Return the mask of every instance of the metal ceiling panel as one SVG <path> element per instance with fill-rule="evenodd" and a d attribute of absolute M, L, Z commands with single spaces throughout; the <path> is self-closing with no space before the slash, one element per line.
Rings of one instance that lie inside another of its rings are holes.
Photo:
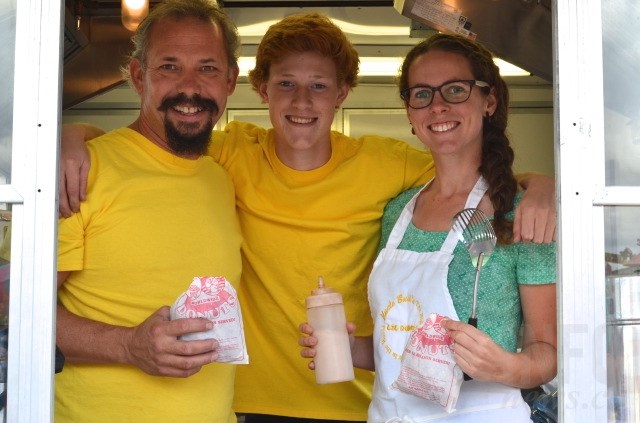
<path fill-rule="evenodd" d="M 283 0 L 227 0 L 221 2 L 238 27 L 278 21 L 287 15 L 304 12 L 319 12 L 328 16 L 341 26 L 362 56 L 402 56 L 428 32 L 412 30 L 412 22 L 419 21 L 432 28 L 437 28 L 436 22 L 429 22 L 412 12 L 421 5 L 455 4 L 460 13 L 467 17 L 471 31 L 500 57 L 517 65 L 550 82 L 552 77 L 551 30 L 551 12 L 544 0 L 512 0 L 506 1 L 484 0 L 397 0 L 395 4 L 402 14 L 395 10 L 393 1 L 342 0 L 338 1 L 310 0 L 287 1 Z M 119 67 L 125 63 L 131 48 L 131 33 L 122 26 L 120 20 L 120 0 L 66 0 L 67 12 L 74 18 L 65 21 L 65 40 L 69 39 L 68 48 L 74 48 L 73 53 L 65 51 L 63 87 L 63 108 L 66 109 L 105 91 L 122 82 Z M 243 55 L 253 54 L 263 32 L 253 35 L 242 35 Z M 381 26 L 391 31 L 382 36 Z M 355 27 L 355 31 L 345 28 L 342 23 Z M 160 1 L 150 0 L 151 8 Z M 74 43 L 81 39 L 81 44 Z"/>

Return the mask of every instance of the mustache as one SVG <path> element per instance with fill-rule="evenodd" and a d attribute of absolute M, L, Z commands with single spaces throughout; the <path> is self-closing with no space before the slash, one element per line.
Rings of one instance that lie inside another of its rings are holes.
<path fill-rule="evenodd" d="M 215 116 L 219 110 L 217 103 L 214 99 L 204 98 L 198 94 L 194 94 L 192 97 L 188 97 L 185 93 L 181 93 L 172 97 L 166 97 L 158 108 L 159 111 L 165 111 L 178 105 L 195 107 L 204 110 L 211 111 Z"/>

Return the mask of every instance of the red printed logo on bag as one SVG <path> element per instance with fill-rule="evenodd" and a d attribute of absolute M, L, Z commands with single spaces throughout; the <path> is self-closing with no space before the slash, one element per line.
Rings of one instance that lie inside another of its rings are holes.
<path fill-rule="evenodd" d="M 184 302 L 177 309 L 178 313 L 183 316 L 193 318 L 197 317 L 212 318 L 217 318 L 221 315 L 228 313 L 230 309 L 236 305 L 236 298 L 225 290 L 225 277 L 200 277 L 194 279 L 187 292 L 184 298 Z"/>
<path fill-rule="evenodd" d="M 411 338 L 411 343 L 417 352 L 432 355 L 447 353 L 453 341 L 448 334 L 446 330 L 442 328 L 441 323 L 444 319 L 444 317 L 439 315 L 433 320 L 427 319 L 424 324 L 412 333 Z"/>

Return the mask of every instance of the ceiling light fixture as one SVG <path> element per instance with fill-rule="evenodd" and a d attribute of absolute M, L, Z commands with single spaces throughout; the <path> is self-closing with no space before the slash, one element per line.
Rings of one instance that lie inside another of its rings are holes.
<path fill-rule="evenodd" d="M 123 26 L 130 31 L 135 31 L 138 26 L 147 15 L 149 11 L 149 0 L 121 0 L 121 17 Z"/>
<path fill-rule="evenodd" d="M 402 57 L 360 57 L 360 69 L 359 76 L 398 76 L 403 59 Z M 512 64 L 500 59 L 494 59 L 494 61 L 499 68 L 501 76 L 530 76 L 530 73 Z M 255 58 L 244 56 L 239 58 L 238 63 L 240 70 L 240 76 L 247 76 L 249 71 L 255 67 Z"/>
<path fill-rule="evenodd" d="M 531 73 L 515 65 L 504 60 L 498 58 L 494 58 L 494 62 L 500 70 L 500 75 L 504 77 L 509 76 L 531 76 Z"/>
<path fill-rule="evenodd" d="M 403 58 L 399 57 L 360 57 L 360 69 L 359 76 L 397 76 L 402 62 Z M 390 36 L 400 36 L 407 35 L 408 31 L 406 27 L 393 26 L 361 25 L 348 22 L 332 18 L 332 21 L 343 30 L 347 34 L 361 35 Z M 266 32 L 270 26 L 278 22 L 278 20 L 268 20 L 249 25 L 239 26 L 238 29 L 241 38 L 248 37 L 262 37 Z M 494 61 L 499 68 L 501 76 L 531 76 L 529 72 L 501 59 L 496 58 Z M 240 76 L 247 76 L 249 70 L 253 69 L 256 60 L 252 57 L 241 57 L 239 60 Z M 407 46 L 408 51 L 411 46 Z"/>
<path fill-rule="evenodd" d="M 371 25 L 362 25 L 340 20 L 332 17 L 331 21 L 343 30 L 346 34 L 376 36 L 407 36 L 409 32 L 406 26 L 393 26 Z M 263 36 L 271 25 L 276 24 L 280 20 L 267 20 L 269 21 L 258 22 L 254 24 L 239 26 L 238 30 L 241 36 Z"/>

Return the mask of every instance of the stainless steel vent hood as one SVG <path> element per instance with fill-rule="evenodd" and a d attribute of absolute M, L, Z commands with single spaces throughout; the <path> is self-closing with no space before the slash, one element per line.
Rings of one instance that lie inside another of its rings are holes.
<path fill-rule="evenodd" d="M 122 26 L 119 14 L 119 1 L 117 8 L 109 8 L 98 2 L 91 8 L 82 8 L 74 10 L 67 5 L 65 16 L 64 40 L 63 94 L 62 107 L 66 109 L 103 92 L 121 83 L 122 79 L 119 68 L 122 64 L 126 63 L 127 56 L 131 50 L 130 38 L 132 34 Z"/>
<path fill-rule="evenodd" d="M 551 0 L 510 0 L 506 1 L 484 0 L 394 0 L 394 8 L 403 15 L 411 19 L 425 24 L 440 31 L 453 32 L 472 37 L 481 42 L 501 58 L 522 68 L 550 82 L 553 74 L 552 59 L 552 29 Z"/>
<path fill-rule="evenodd" d="M 64 32 L 65 44 L 63 78 L 63 109 L 67 109 L 83 101 L 93 97 L 123 82 L 119 68 L 125 63 L 132 46 L 130 42 L 131 33 L 122 26 L 120 16 L 120 8 L 121 0 L 65 0 L 66 16 Z M 336 14 L 339 18 L 345 15 L 341 11 L 349 10 L 348 14 L 354 19 L 369 20 L 371 25 L 384 25 L 390 16 L 392 21 L 402 21 L 406 19 L 393 10 L 393 0 L 301 0 L 293 1 L 285 0 L 218 0 L 238 26 L 249 25 L 265 21 L 278 20 L 289 14 L 307 11 L 318 11 L 332 17 Z M 262 37 L 243 37 L 244 53 L 251 54 Z M 406 42 L 379 37 L 375 44 L 389 45 L 407 44 Z M 150 0 L 151 9 L 162 0 Z"/>
<path fill-rule="evenodd" d="M 471 30 L 477 34 L 477 39 L 483 42 L 502 58 L 519 66 L 548 81 L 552 79 L 551 26 L 551 7 L 543 0 L 512 0 L 506 1 L 484 0 L 396 0 L 395 6 L 402 14 L 394 10 L 394 0 L 384 1 L 342 0 L 338 1 L 308 0 L 289 1 L 279 0 L 260 1 L 227 0 L 221 3 L 239 27 L 269 20 L 276 20 L 293 13 L 316 11 L 326 14 L 332 18 L 361 25 L 395 25 L 407 28 L 404 36 L 391 36 L 371 35 L 366 37 L 349 34 L 362 56 L 380 55 L 403 56 L 419 39 L 410 37 L 417 20 L 428 27 L 445 30 L 439 23 L 417 14 L 419 10 L 440 7 L 465 17 Z M 122 83 L 119 67 L 124 64 L 131 49 L 130 38 L 132 34 L 122 26 L 120 19 L 120 0 L 66 0 L 67 18 L 65 22 L 65 55 L 63 75 L 63 108 L 64 110 Z M 243 37 L 243 53 L 250 55 L 261 37 Z M 160 1 L 151 0 L 151 8 Z M 420 30 L 418 37 L 426 33 Z"/>

